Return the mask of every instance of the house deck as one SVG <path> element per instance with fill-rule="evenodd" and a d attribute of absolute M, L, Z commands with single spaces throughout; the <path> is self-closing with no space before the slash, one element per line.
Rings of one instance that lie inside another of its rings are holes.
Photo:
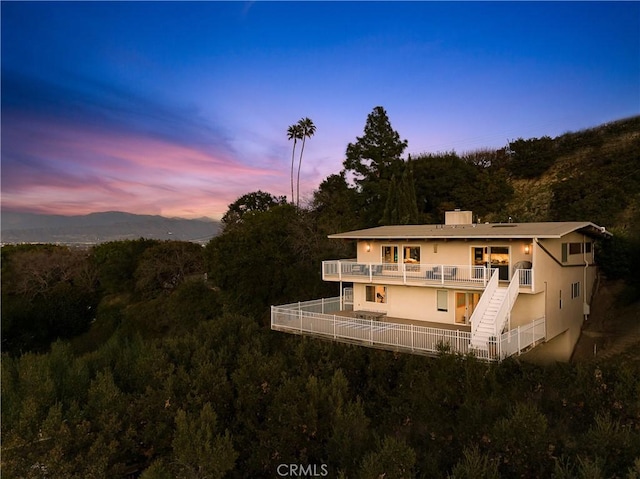
<path fill-rule="evenodd" d="M 328 298 L 314 301 L 296 303 L 280 306 L 271 306 L 271 329 L 296 334 L 308 335 L 343 342 L 390 350 L 407 352 L 415 354 L 435 355 L 444 350 L 462 354 L 473 354 L 491 362 L 520 352 L 544 338 L 544 318 L 539 319 L 526 326 L 504 333 L 482 348 L 472 348 L 471 343 L 471 334 L 469 325 L 418 321 L 384 316 L 378 311 L 346 311 L 340 309 L 341 298 Z M 377 315 L 378 319 L 358 317 L 362 313 Z"/>

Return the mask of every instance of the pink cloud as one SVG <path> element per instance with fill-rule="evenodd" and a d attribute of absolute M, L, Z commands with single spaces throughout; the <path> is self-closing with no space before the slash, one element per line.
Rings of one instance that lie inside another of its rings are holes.
<path fill-rule="evenodd" d="M 259 189 L 271 191 L 275 194 L 284 194 L 288 186 L 288 171 L 273 169 L 273 162 L 268 158 L 263 159 L 265 166 L 254 166 L 240 161 L 226 152 L 187 146 L 148 136 L 135 136 L 126 133 L 98 130 L 91 127 L 47 122 L 31 118 L 14 118 L 10 122 L 11 136 L 10 153 L 15 152 L 30 161 L 8 160 L 10 170 L 4 172 L 2 202 L 6 208 L 62 214 L 82 214 L 95 211 L 120 210 L 129 212 L 191 217 L 201 216 L 220 217 L 237 197 L 247 192 Z"/>

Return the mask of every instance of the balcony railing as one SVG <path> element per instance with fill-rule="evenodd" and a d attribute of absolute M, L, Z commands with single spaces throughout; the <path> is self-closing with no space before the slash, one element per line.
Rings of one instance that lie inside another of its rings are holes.
<path fill-rule="evenodd" d="M 484 266 L 408 263 L 364 263 L 351 260 L 332 260 L 323 262 L 323 281 L 375 282 L 381 282 L 411 285 L 431 286 L 446 285 L 485 288 L 491 277 L 491 269 Z M 533 269 L 524 270 L 518 269 L 515 274 L 519 274 L 520 287 L 530 287 L 533 283 Z"/>
<path fill-rule="evenodd" d="M 340 311 L 340 297 L 271 307 L 271 329 L 291 333 L 322 337 L 338 341 L 418 354 L 436 355 L 443 350 L 463 354 L 471 353 L 482 359 L 489 361 L 498 361 L 508 356 L 520 353 L 545 337 L 544 317 L 529 324 L 504 333 L 497 339 L 480 348 L 470 348 L 471 333 L 466 331 L 435 328 L 368 319 L 357 319 L 335 314 Z"/>

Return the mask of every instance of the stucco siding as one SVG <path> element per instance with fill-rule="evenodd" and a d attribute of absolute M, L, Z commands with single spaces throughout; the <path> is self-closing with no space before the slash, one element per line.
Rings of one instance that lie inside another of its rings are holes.
<path fill-rule="evenodd" d="M 437 304 L 437 288 L 427 288 L 377 284 L 373 284 L 368 286 L 384 286 L 386 290 L 386 303 L 366 301 L 366 284 L 354 284 L 354 310 L 370 310 L 386 312 L 387 316 L 407 319 L 454 324 L 455 315 L 454 306 L 454 292 L 450 290 L 444 290 L 447 295 L 447 311 L 438 311 Z"/>
<path fill-rule="evenodd" d="M 511 329 L 528 324 L 535 320 L 545 316 L 545 303 L 544 292 L 536 294 L 519 294 L 517 298 L 514 306 L 511 312 Z"/>

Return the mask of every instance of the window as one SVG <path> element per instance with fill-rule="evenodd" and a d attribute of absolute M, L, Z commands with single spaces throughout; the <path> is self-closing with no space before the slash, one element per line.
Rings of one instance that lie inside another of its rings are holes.
<path fill-rule="evenodd" d="M 420 246 L 404 246 L 404 263 L 420 263 Z"/>
<path fill-rule="evenodd" d="M 561 250 L 562 258 L 561 260 L 563 263 L 568 261 L 568 244 L 566 243 L 562 243 L 562 252 Z"/>
<path fill-rule="evenodd" d="M 387 292 L 385 286 L 380 286 L 366 285 L 366 302 L 384 303 L 388 302 L 387 301 Z"/>
<path fill-rule="evenodd" d="M 398 263 L 398 246 L 382 246 L 382 255 L 383 263 Z"/>
<path fill-rule="evenodd" d="M 570 243 L 569 246 L 569 254 L 572 255 L 576 254 L 580 254 L 583 252 L 582 243 Z"/>
<path fill-rule="evenodd" d="M 569 253 L 570 255 L 586 253 L 591 253 L 592 246 L 593 245 L 589 242 L 585 243 L 569 243 Z"/>
<path fill-rule="evenodd" d="M 448 311 L 448 291 L 444 290 L 437 290 L 437 310 L 440 311 Z"/>
<path fill-rule="evenodd" d="M 571 298 L 574 299 L 579 297 L 580 295 L 580 282 L 576 282 L 571 284 Z"/>

